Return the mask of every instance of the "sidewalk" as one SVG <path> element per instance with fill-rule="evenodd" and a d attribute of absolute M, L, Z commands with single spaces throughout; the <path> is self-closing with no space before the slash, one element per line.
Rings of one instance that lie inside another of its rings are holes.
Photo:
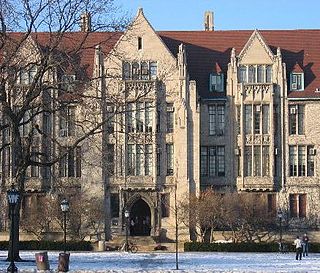
<path fill-rule="evenodd" d="M 223 253 L 219 252 L 201 253 L 188 253 L 179 253 L 179 273 L 202 273 L 206 272 L 219 273 L 272 273 L 276 272 L 287 273 L 316 273 L 320 272 L 320 253 L 311 253 L 309 257 L 305 258 L 300 261 L 295 261 L 295 253 L 279 254 L 281 253 Z M 70 273 L 110 272 L 115 273 L 136 272 L 147 273 L 145 272 L 160 273 L 177 272 L 175 269 L 175 253 L 161 253 L 155 252 L 134 254 L 121 252 L 71 252 L 70 261 Z M 35 255 L 36 252 L 25 252 L 21 251 L 21 258 L 29 261 L 32 260 L 35 262 L 22 262 L 16 264 L 20 272 L 29 273 L 36 272 Z M 51 272 L 57 272 L 58 260 L 59 252 L 48 252 Z M 0 272 L 6 272 L 9 263 L 4 260 L 0 260 Z M 0 250 L 0 257 L 4 257 L 6 253 Z"/>

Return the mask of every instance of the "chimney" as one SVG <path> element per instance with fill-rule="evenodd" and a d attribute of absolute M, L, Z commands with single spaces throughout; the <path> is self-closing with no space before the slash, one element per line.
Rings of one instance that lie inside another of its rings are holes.
<path fill-rule="evenodd" d="M 211 11 L 205 11 L 204 18 L 204 25 L 205 31 L 213 31 L 214 29 L 214 21 L 213 12 Z"/>
<path fill-rule="evenodd" d="M 91 14 L 89 12 L 85 12 L 81 14 L 81 20 L 80 25 L 82 33 L 83 32 L 90 32 L 91 30 Z"/>

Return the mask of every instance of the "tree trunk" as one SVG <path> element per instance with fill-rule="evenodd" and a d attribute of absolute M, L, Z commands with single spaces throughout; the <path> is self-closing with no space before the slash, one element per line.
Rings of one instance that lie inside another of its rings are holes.
<path fill-rule="evenodd" d="M 14 227 L 13 238 L 9 238 L 13 241 L 14 250 L 11 249 L 11 244 L 9 244 L 8 259 L 9 260 L 11 256 L 11 251 L 13 251 L 13 256 L 15 261 L 21 261 L 19 248 L 20 234 L 19 236 L 20 219 L 20 215 L 21 203 L 24 191 L 26 172 L 26 165 L 24 161 L 23 150 L 19 128 L 19 122 L 12 122 L 13 126 L 12 131 L 12 172 L 13 182 L 15 179 L 15 186 L 20 194 L 17 205 L 15 206 L 14 217 Z"/>

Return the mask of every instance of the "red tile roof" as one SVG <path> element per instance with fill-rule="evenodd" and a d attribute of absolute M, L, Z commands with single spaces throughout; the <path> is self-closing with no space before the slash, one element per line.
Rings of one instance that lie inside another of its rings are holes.
<path fill-rule="evenodd" d="M 304 72 L 302 68 L 299 64 L 300 63 L 296 63 L 293 68 L 292 71 L 293 72 L 300 73 L 304 73 Z"/>
<path fill-rule="evenodd" d="M 208 92 L 208 81 L 210 72 L 219 67 L 222 72 L 226 74 L 232 48 L 236 48 L 236 54 L 238 55 L 252 34 L 253 30 L 246 30 L 242 31 L 161 31 L 157 32 L 174 56 L 177 56 L 178 51 L 178 47 L 182 42 L 186 45 L 188 68 L 191 80 L 196 80 L 198 92 L 202 98 L 212 98 L 224 96 L 224 94 L 212 93 Z M 275 55 L 277 47 L 281 48 L 282 57 L 287 66 L 287 79 L 297 62 L 305 74 L 305 91 L 289 91 L 288 96 L 292 98 L 320 98 L 320 92 L 315 92 L 316 88 L 320 88 L 320 30 L 273 30 L 271 31 L 260 31 L 265 40 Z M 89 34 L 81 32 L 65 33 L 59 48 L 62 51 L 68 51 L 74 59 L 76 65 L 81 68 L 82 72 L 88 77 L 92 75 L 95 45 L 100 44 L 104 52 L 108 53 L 118 40 L 122 33 L 94 32 Z M 52 36 L 48 33 L 38 33 L 31 35 L 43 49 L 50 43 Z M 71 54 L 77 50 L 74 49 L 85 40 L 76 56 Z M 16 37 L 21 37 L 17 34 L 11 34 Z"/>
<path fill-rule="evenodd" d="M 227 71 L 227 67 L 230 60 L 231 50 L 234 46 L 236 50 L 236 55 L 238 55 L 254 31 L 243 31 L 163 31 L 157 32 L 176 57 L 179 44 L 184 43 L 186 47 L 188 66 L 191 80 L 197 80 L 197 88 L 202 98 L 213 98 L 222 95 L 208 92 L 208 84 L 209 74 L 217 61 L 225 74 Z M 320 30 L 273 30 L 271 31 L 260 31 L 265 40 L 275 55 L 277 47 L 281 47 L 282 59 L 286 63 L 287 71 L 287 77 L 289 80 L 289 75 L 296 63 L 301 66 L 305 74 L 305 91 L 294 91 L 288 92 L 288 96 L 292 98 L 316 97 L 320 99 L 320 92 L 316 93 L 315 89 L 320 87 Z"/>
<path fill-rule="evenodd" d="M 100 45 L 102 50 L 105 54 L 109 53 L 112 48 L 118 40 L 122 33 L 108 32 L 68 32 L 59 37 L 58 33 L 39 32 L 37 33 L 32 33 L 31 37 L 42 50 L 48 50 L 48 48 L 55 48 L 56 55 L 62 54 L 61 56 L 68 73 L 77 75 L 84 79 L 88 78 L 92 76 L 94 61 L 95 46 Z M 11 39 L 13 39 L 15 43 L 19 43 L 23 38 L 25 34 L 23 33 L 9 33 Z"/>

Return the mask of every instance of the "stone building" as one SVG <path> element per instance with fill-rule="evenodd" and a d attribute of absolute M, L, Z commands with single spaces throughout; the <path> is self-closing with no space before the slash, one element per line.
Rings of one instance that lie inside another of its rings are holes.
<path fill-rule="evenodd" d="M 320 143 L 320 123 L 317 112 L 320 108 L 320 30 L 224 31 L 214 30 L 213 13 L 205 12 L 205 31 L 155 31 L 140 8 L 135 19 L 125 32 L 118 35 L 110 50 L 104 50 L 99 43 L 99 39 L 103 39 L 103 34 L 97 34 L 90 44 L 96 44 L 95 50 L 88 51 L 85 59 L 92 67 L 92 75 L 96 77 L 95 88 L 88 89 L 88 93 L 98 92 L 107 98 L 117 95 L 118 101 L 105 100 L 99 113 L 102 117 L 109 117 L 102 134 L 84 142 L 81 152 L 81 168 L 77 169 L 81 186 L 104 197 L 106 206 L 111 208 L 106 214 L 106 227 L 116 234 L 124 234 L 125 210 L 129 212 L 130 234 L 138 236 L 163 235 L 173 239 L 175 230 L 175 203 L 180 200 L 187 200 L 192 193 L 198 194 L 201 190 L 210 187 L 219 192 L 232 191 L 257 193 L 265 196 L 270 210 L 276 211 L 280 209 L 297 222 L 306 217 L 317 214 L 320 198 L 319 175 L 320 165 L 318 150 Z M 90 141 L 100 144 L 94 146 Z"/>

